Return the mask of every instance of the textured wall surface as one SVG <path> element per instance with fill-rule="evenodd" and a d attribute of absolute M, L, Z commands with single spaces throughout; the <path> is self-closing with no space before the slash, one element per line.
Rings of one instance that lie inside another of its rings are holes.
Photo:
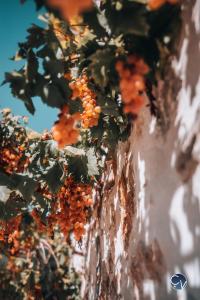
<path fill-rule="evenodd" d="M 183 23 L 178 54 L 172 61 L 172 70 L 166 77 L 165 82 L 161 82 L 157 92 L 157 98 L 162 108 L 162 123 L 158 125 L 156 119 L 150 115 L 149 109 L 145 108 L 135 123 L 129 140 L 125 144 L 120 144 L 116 152 L 116 159 L 107 162 L 107 167 L 103 177 L 103 191 L 97 197 L 93 221 L 89 228 L 86 248 L 85 271 L 85 279 L 82 289 L 83 299 L 107 299 L 111 300 L 120 299 L 128 300 L 137 299 L 161 300 L 170 299 L 189 300 L 200 299 L 200 134 L 200 0 L 192 1 L 184 1 L 183 14 Z M 182 291 L 177 292 L 170 287 L 170 277 L 177 272 L 185 274 L 188 280 L 188 287 Z"/>

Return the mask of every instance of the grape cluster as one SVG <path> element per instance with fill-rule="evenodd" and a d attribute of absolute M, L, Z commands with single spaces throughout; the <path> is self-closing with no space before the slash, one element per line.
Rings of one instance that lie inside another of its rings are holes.
<path fill-rule="evenodd" d="M 27 135 L 25 130 L 19 126 L 15 121 L 10 120 L 10 112 L 6 118 L 0 122 L 0 166 L 6 173 L 11 174 L 15 172 L 21 173 L 28 167 L 29 163 L 29 155 L 27 151 L 29 143 Z M 14 130 L 10 133 L 10 127 L 13 126 Z"/>
<path fill-rule="evenodd" d="M 14 172 L 23 172 L 28 166 L 29 162 L 29 158 L 27 157 L 24 158 L 25 152 L 25 148 L 22 146 L 18 146 L 14 148 L 13 147 L 12 145 L 8 145 L 4 148 L 5 147 L 0 148 L 0 166 L 4 168 L 5 172 L 11 174 Z"/>
<path fill-rule="evenodd" d="M 78 183 L 74 182 L 73 178 L 69 176 L 65 181 L 64 185 L 62 186 L 60 190 L 56 195 L 56 201 L 52 203 L 52 207 L 51 209 L 52 213 L 48 217 L 48 224 L 49 230 L 54 227 L 58 225 L 60 229 L 68 239 L 70 232 L 73 232 L 76 240 L 80 241 L 82 237 L 85 232 L 84 226 L 86 223 L 89 216 L 89 212 L 93 202 L 91 196 L 92 188 L 89 184 Z"/>
<path fill-rule="evenodd" d="M 166 3 L 172 4 L 176 4 L 181 0 L 149 0 L 148 3 L 148 5 L 149 9 L 153 10 L 157 10 L 158 9 L 163 5 Z"/>
<path fill-rule="evenodd" d="M 76 240 L 80 242 L 85 232 L 85 226 L 90 215 L 91 208 L 93 201 L 91 196 L 92 188 L 90 185 L 81 183 L 76 183 L 70 175 L 65 181 L 58 193 L 54 195 L 49 192 L 49 201 L 51 201 L 51 210 L 45 222 L 41 219 L 40 212 L 35 209 L 29 214 L 32 218 L 36 231 L 41 234 L 46 234 L 50 237 L 54 235 L 55 230 L 59 228 L 66 238 L 68 240 L 70 233 L 73 233 Z M 18 215 L 7 221 L 0 221 L 0 242 L 6 245 L 11 255 L 15 255 L 20 252 L 25 252 L 31 249 L 33 245 L 32 236 L 28 235 L 24 236 L 22 225 L 22 215 Z M 45 196 L 47 192 L 45 189 Z"/>
<path fill-rule="evenodd" d="M 93 2 L 92 0 L 69 0 L 65 1 L 61 0 L 47 0 L 48 4 L 57 9 L 60 10 L 61 13 L 64 18 L 69 21 L 70 20 L 78 15 L 84 11 L 92 8 Z"/>
<path fill-rule="evenodd" d="M 20 236 L 20 226 L 22 218 L 21 215 L 19 215 L 17 216 L 12 218 L 8 221 L 0 221 L 0 241 L 5 243 L 10 247 L 8 247 L 11 254 L 12 255 L 13 255 L 18 252 L 20 248 L 20 244 L 19 240 Z"/>
<path fill-rule="evenodd" d="M 80 114 L 76 113 L 72 115 L 69 114 L 68 106 L 64 106 L 60 114 L 59 115 L 59 119 L 54 125 L 52 129 L 52 133 L 53 139 L 57 142 L 60 149 L 65 147 L 65 146 L 77 143 L 80 135 L 80 132 L 77 126 L 77 124 L 80 119 Z"/>
<path fill-rule="evenodd" d="M 37 226 L 37 231 L 42 233 L 43 232 L 47 233 L 49 236 L 53 236 L 55 228 L 60 228 L 60 230 L 68 240 L 70 233 L 73 233 L 76 240 L 80 241 L 85 231 L 84 227 L 90 214 L 90 209 L 93 203 L 91 195 L 92 191 L 92 187 L 87 184 L 79 183 L 75 183 L 72 176 L 68 176 L 63 185 L 57 193 L 53 194 L 46 189 L 37 189 L 44 197 L 49 199 L 51 203 L 51 208 L 50 213 L 47 218 L 47 223 L 45 224 L 41 219 L 40 214 L 35 208 L 31 213 L 32 218 Z"/>
<path fill-rule="evenodd" d="M 83 75 L 70 83 L 70 88 L 71 88 L 73 92 L 72 99 L 80 98 L 82 102 L 83 109 L 84 109 L 82 114 L 81 115 L 82 127 L 86 129 L 98 125 L 98 122 L 99 116 L 101 112 L 101 107 L 96 105 L 96 96 L 94 92 L 88 87 L 88 79 L 87 77 L 84 73 Z"/>
<path fill-rule="evenodd" d="M 137 115 L 144 104 L 144 92 L 146 88 L 145 79 L 144 75 L 145 75 L 149 72 L 149 68 L 142 58 L 140 58 L 132 55 L 127 58 L 127 63 L 120 60 L 116 63 L 116 69 L 119 75 L 120 81 L 120 85 L 119 83 L 122 99 L 124 106 L 123 108 L 125 113 L 129 113 L 135 115 Z"/>

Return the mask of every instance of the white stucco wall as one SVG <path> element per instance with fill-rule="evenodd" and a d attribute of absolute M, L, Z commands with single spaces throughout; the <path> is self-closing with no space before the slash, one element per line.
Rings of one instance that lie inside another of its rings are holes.
<path fill-rule="evenodd" d="M 189 300 L 200 299 L 200 135 L 200 0 L 194 1 L 184 1 L 183 12 L 183 26 L 180 41 L 178 55 L 172 59 L 172 67 L 175 73 L 175 77 L 166 77 L 166 82 L 161 82 L 157 92 L 158 101 L 167 103 L 166 117 L 169 127 L 164 133 L 154 117 L 150 116 L 149 109 L 145 108 L 134 125 L 131 135 L 127 143 L 118 146 L 116 161 L 107 162 L 107 169 L 103 177 L 104 187 L 102 194 L 98 198 L 93 222 L 90 226 L 85 267 L 85 280 L 82 290 L 83 299 L 122 299 L 126 300 L 139 299 L 163 300 L 168 299 Z M 170 277 L 177 272 L 185 274 L 188 280 L 188 285 L 183 291 L 177 292 L 170 287 Z M 175 86 L 174 92 L 167 90 L 171 85 Z"/>

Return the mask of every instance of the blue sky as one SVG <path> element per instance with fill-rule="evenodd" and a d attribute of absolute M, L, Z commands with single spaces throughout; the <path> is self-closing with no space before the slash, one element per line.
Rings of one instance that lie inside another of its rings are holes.
<path fill-rule="evenodd" d="M 33 0 L 29 0 L 23 5 L 20 4 L 20 0 L 7 0 L 5 1 L 1 1 L 0 16 L 0 34 L 1 38 L 0 55 L 0 83 L 3 81 L 5 72 L 20 68 L 22 62 L 14 62 L 9 59 L 11 57 L 16 53 L 17 47 L 18 42 L 23 42 L 27 35 L 26 29 L 33 23 L 41 25 L 41 21 L 38 20 L 37 15 L 41 13 L 36 12 L 34 2 Z M 58 110 L 49 107 L 41 102 L 39 98 L 34 99 L 34 102 L 36 109 L 34 116 L 28 113 L 22 101 L 15 98 L 12 95 L 8 85 L 3 85 L 5 86 L 0 87 L 0 109 L 7 107 L 11 108 L 14 114 L 21 115 L 25 115 L 29 117 L 29 126 L 35 130 L 39 131 L 43 131 L 45 128 L 50 129 L 57 117 Z"/>

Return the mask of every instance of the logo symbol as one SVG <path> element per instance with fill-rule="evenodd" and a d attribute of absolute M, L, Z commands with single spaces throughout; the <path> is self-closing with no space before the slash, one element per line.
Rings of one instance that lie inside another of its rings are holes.
<path fill-rule="evenodd" d="M 185 276 L 183 274 L 179 273 L 175 274 L 171 277 L 171 284 L 173 288 L 177 290 L 181 290 L 185 288 L 187 284 L 187 280 Z"/>

